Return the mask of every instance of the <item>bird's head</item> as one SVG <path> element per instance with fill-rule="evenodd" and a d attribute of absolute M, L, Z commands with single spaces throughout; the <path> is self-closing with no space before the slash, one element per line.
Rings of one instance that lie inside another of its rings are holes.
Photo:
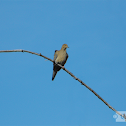
<path fill-rule="evenodd" d="M 63 44 L 62 47 L 63 50 L 67 50 L 65 49 L 69 48 L 67 44 Z"/>

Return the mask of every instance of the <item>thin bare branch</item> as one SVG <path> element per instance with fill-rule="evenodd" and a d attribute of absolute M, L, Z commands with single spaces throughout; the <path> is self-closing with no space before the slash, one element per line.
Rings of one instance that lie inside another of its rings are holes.
<path fill-rule="evenodd" d="M 65 68 L 59 64 L 55 63 L 58 65 L 65 71 L 69 74 L 76 80 L 77 80 L 83 85 L 87 88 L 94 94 L 103 102 L 111 109 L 117 113 L 118 115 L 122 116 L 125 120 L 126 122 L 126 118 L 125 114 L 122 114 L 115 109 L 111 106 L 100 96 L 92 89 L 81 80 L 78 78 Z M 40 53 L 39 54 L 34 52 L 29 51 L 20 49 L 15 49 L 17 50 L 1 50 L 0 53 L 5 52 L 25 52 L 37 55 L 42 57 L 52 62 L 55 62 L 53 60 L 45 56 Z"/>

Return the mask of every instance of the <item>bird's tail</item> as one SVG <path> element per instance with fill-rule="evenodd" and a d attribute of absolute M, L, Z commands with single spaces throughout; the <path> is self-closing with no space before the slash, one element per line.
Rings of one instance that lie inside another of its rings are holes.
<path fill-rule="evenodd" d="M 52 81 L 53 81 L 57 73 L 57 72 L 53 70 Z"/>

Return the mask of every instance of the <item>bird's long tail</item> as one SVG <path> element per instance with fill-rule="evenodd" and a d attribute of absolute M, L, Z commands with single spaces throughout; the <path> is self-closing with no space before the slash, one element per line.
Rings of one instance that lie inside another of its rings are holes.
<path fill-rule="evenodd" d="M 58 72 L 53 70 L 52 81 L 53 81 L 57 73 Z"/>

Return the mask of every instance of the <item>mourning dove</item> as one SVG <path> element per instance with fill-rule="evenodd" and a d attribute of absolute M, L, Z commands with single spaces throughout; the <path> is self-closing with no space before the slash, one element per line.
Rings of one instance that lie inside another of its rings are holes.
<path fill-rule="evenodd" d="M 56 63 L 57 63 L 63 66 L 64 66 L 64 65 L 66 62 L 68 58 L 68 53 L 67 55 L 66 49 L 69 48 L 67 44 L 63 44 L 61 50 L 57 51 L 59 50 L 55 50 L 54 56 L 54 60 L 52 61 L 54 61 L 53 66 L 53 72 L 52 79 L 53 81 L 57 73 L 57 72 L 62 68 L 55 64 Z"/>

